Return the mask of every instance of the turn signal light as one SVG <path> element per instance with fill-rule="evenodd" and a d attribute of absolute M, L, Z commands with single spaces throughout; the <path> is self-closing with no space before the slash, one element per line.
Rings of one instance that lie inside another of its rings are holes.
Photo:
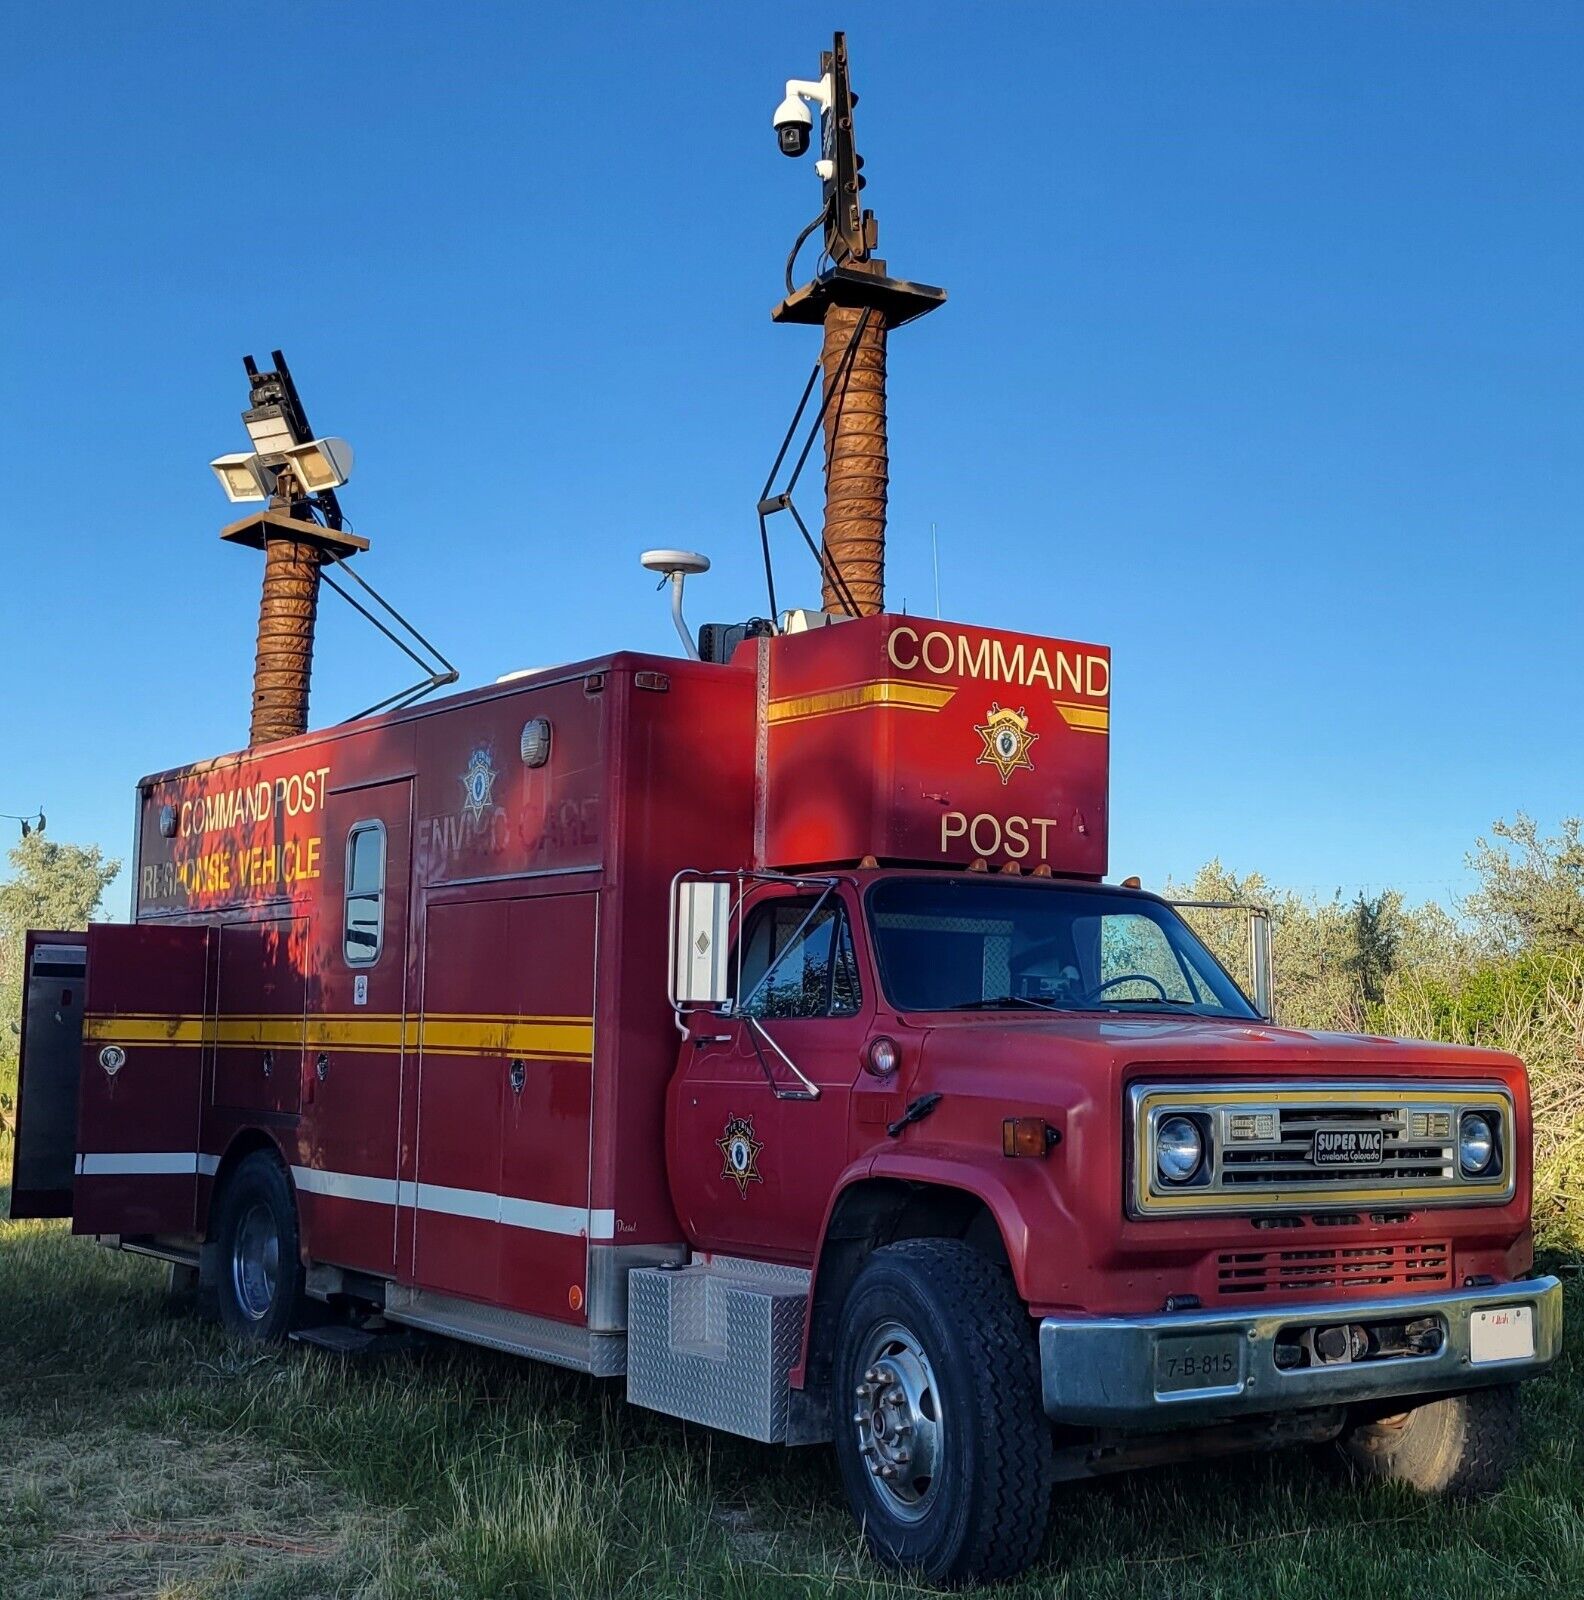
<path fill-rule="evenodd" d="M 900 1052 L 894 1040 L 880 1035 L 871 1041 L 866 1052 L 865 1063 L 869 1071 L 877 1077 L 886 1077 L 895 1073 L 900 1063 Z"/>
<path fill-rule="evenodd" d="M 1060 1133 L 1041 1118 L 1035 1117 L 1007 1118 L 1003 1123 L 1003 1154 L 1008 1157 L 1025 1157 L 1044 1158 L 1052 1146 L 1060 1141 Z"/>

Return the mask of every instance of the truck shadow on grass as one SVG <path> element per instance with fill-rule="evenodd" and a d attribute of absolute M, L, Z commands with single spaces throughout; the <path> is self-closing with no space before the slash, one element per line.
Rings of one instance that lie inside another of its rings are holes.
<path fill-rule="evenodd" d="M 626 1406 L 619 1386 L 437 1341 L 414 1352 L 362 1364 L 297 1346 L 261 1354 L 229 1346 L 215 1328 L 168 1305 L 159 1268 L 70 1239 L 57 1224 L 0 1225 L 0 1427 L 9 1444 L 0 1472 L 0 1549 L 9 1597 L 155 1593 L 242 1596 L 635 1596 L 902 1595 L 918 1591 L 879 1575 L 854 1537 L 830 1451 L 757 1446 Z M 1068 1597 L 1263 1595 L 1353 1600 L 1541 1589 L 1584 1592 L 1584 1477 L 1576 1458 L 1584 1395 L 1571 1358 L 1527 1392 L 1525 1465 L 1503 1494 L 1484 1504 L 1451 1507 L 1341 1481 L 1303 1452 L 1169 1469 L 1056 1489 L 1050 1538 L 1037 1567 L 995 1593 Z"/>

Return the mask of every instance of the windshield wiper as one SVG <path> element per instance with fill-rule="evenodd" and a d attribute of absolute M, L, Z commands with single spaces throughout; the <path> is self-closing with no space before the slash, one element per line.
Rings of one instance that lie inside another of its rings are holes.
<path fill-rule="evenodd" d="M 1181 1009 L 1182 1014 L 1216 1020 L 1243 1020 L 1226 1011 L 1208 1011 L 1198 1009 L 1202 1002 L 1177 998 L 1148 997 L 1122 1000 L 1108 1000 L 1099 1003 L 1106 1009 L 1120 1011 L 1132 1008 L 1167 1006 Z"/>
<path fill-rule="evenodd" d="M 996 1009 L 1019 1006 L 1043 1011 L 1056 1012 L 1071 1011 L 1072 1007 L 1034 999 L 1029 997 L 1008 994 L 966 1001 L 942 1009 L 951 1010 Z"/>
<path fill-rule="evenodd" d="M 1102 1003 L 1108 1006 L 1125 1006 L 1136 1005 L 1143 1006 L 1166 1005 L 1185 1007 L 1193 1006 L 1201 1003 L 1194 1000 L 1162 996 L 1135 997 L 1116 999 L 1107 999 Z"/>

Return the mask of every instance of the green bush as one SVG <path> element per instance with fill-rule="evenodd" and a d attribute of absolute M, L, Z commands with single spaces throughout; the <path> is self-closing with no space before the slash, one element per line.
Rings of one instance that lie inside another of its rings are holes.
<path fill-rule="evenodd" d="M 1459 974 L 1407 970 L 1391 977 L 1381 1004 L 1370 1008 L 1369 1025 L 1382 1034 L 1459 1043 L 1506 1051 L 1523 1059 L 1529 1071 L 1533 1109 L 1535 1164 L 1534 1216 L 1537 1239 L 1545 1246 L 1574 1252 L 1584 1241 L 1584 951 L 1548 955 L 1533 953 L 1483 962 Z"/>

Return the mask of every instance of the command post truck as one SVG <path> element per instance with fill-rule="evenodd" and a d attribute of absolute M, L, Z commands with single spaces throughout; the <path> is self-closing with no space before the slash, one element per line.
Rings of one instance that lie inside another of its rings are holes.
<path fill-rule="evenodd" d="M 1520 1061 L 1492 1051 L 1295 1031 L 1262 1014 L 1168 903 L 1135 887 L 1106 886 L 1111 656 L 1083 643 L 884 614 L 747 638 L 722 663 L 618 653 L 152 776 L 138 786 L 134 922 L 30 936 L 13 1216 L 71 1216 L 74 1231 L 195 1270 L 236 1336 L 277 1340 L 316 1316 L 347 1327 L 404 1324 L 621 1381 L 634 1403 L 774 1445 L 833 1441 L 851 1505 L 881 1561 L 949 1582 L 1009 1574 L 1036 1556 L 1055 1480 L 1227 1451 L 1334 1441 L 1360 1471 L 1451 1494 L 1494 1487 L 1514 1450 L 1517 1387 L 1559 1352 L 1561 1287 L 1530 1275 L 1530 1102 Z"/>

